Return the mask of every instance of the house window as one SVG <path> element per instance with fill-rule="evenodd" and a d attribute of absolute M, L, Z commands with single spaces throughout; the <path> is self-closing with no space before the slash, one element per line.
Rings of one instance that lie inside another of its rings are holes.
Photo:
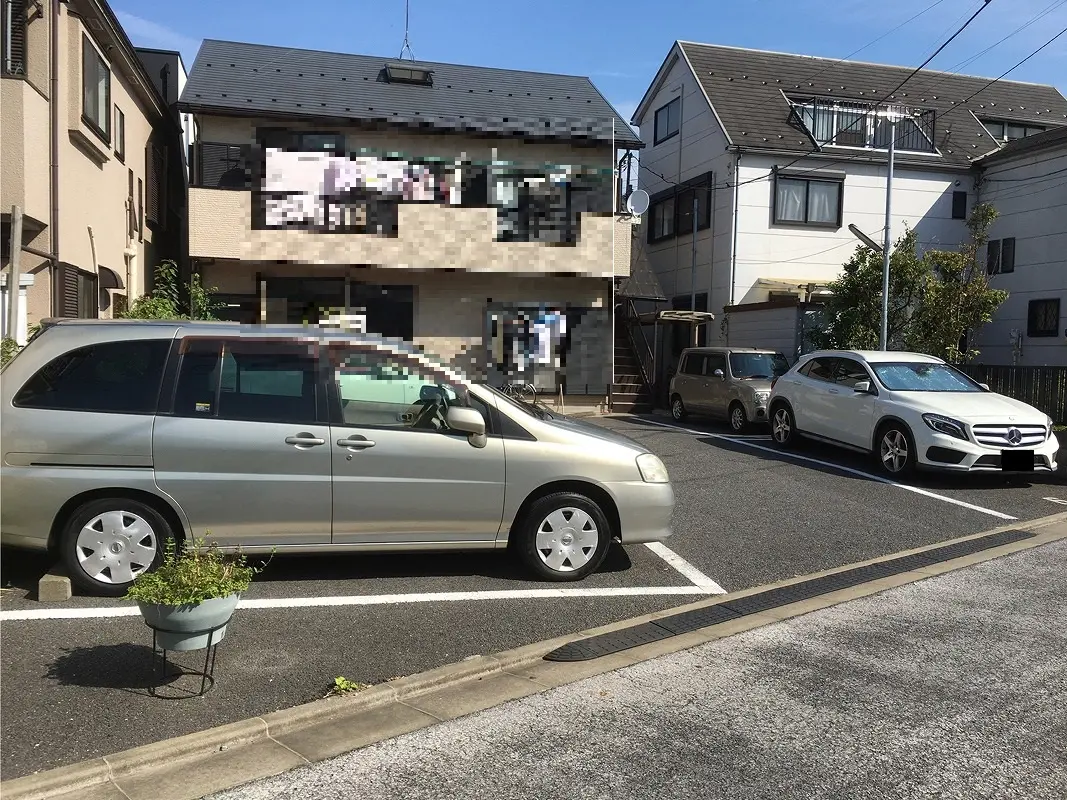
<path fill-rule="evenodd" d="M 991 137 L 999 142 L 1005 142 L 1023 138 L 1041 133 L 1048 129 L 1044 126 L 1027 123 L 1017 123 L 994 120 L 981 120 Z"/>
<path fill-rule="evenodd" d="M 10 76 L 24 76 L 26 72 L 27 41 L 26 36 L 27 29 L 26 0 L 4 0 L 0 5 L 0 31 L 4 37 L 2 43 L 3 49 L 2 74 Z"/>
<path fill-rule="evenodd" d="M 111 140 L 110 70 L 87 36 L 83 35 L 82 53 L 83 119 L 94 132 L 108 144 Z"/>
<path fill-rule="evenodd" d="M 1028 324 L 1027 333 L 1028 337 L 1056 337 L 1059 331 L 1060 303 L 1060 298 L 1047 298 L 1049 299 L 1030 300 L 1028 306 Z"/>
<path fill-rule="evenodd" d="M 952 197 L 952 219 L 966 219 L 967 215 L 967 192 L 963 191 L 954 191 Z"/>
<path fill-rule="evenodd" d="M 654 133 L 654 146 L 671 138 L 679 133 L 680 127 L 681 98 L 679 97 L 666 104 L 655 112 Z"/>
<path fill-rule="evenodd" d="M 675 197 L 667 197 L 652 205 L 649 220 L 649 242 L 655 242 L 673 236 L 675 232 Z"/>
<path fill-rule="evenodd" d="M 119 161 L 124 161 L 125 153 L 125 120 L 124 113 L 115 105 L 115 154 Z"/>
<path fill-rule="evenodd" d="M 167 152 L 165 147 L 149 142 L 146 146 L 146 162 L 145 215 L 148 221 L 165 229 L 166 210 L 167 176 L 166 168 L 167 160 Z"/>
<path fill-rule="evenodd" d="M 134 183 L 135 181 L 133 169 L 128 169 L 128 186 L 127 209 L 127 234 L 131 239 L 136 232 L 137 228 L 134 189 Z"/>
<path fill-rule="evenodd" d="M 411 66 L 407 64 L 399 64 L 393 63 L 386 65 L 384 69 L 386 80 L 391 83 L 404 83 L 433 86 L 433 70 Z"/>
<path fill-rule="evenodd" d="M 707 187 L 693 187 L 682 191 L 678 194 L 675 203 L 677 210 L 677 224 L 676 231 L 679 235 L 693 233 L 693 209 L 694 197 L 697 201 L 697 230 L 704 230 L 710 227 L 710 202 L 711 190 Z"/>
<path fill-rule="evenodd" d="M 815 99 L 793 104 L 792 120 L 804 126 L 817 144 L 823 145 L 865 148 L 885 150 L 889 148 L 892 125 L 879 110 L 872 105 L 860 102 L 843 102 Z M 934 111 L 924 111 L 897 120 L 895 132 L 895 149 L 922 152 L 936 152 L 933 144 L 935 116 Z"/>
<path fill-rule="evenodd" d="M 777 224 L 791 224 L 840 227 L 843 181 L 812 180 L 780 176 L 775 180 L 774 219 Z"/>
<path fill-rule="evenodd" d="M 138 237 L 139 241 L 143 241 L 144 221 L 144 204 L 143 199 L 144 195 L 143 186 L 143 179 L 137 178 L 137 223 Z"/>
<path fill-rule="evenodd" d="M 996 240 L 990 240 L 987 245 L 987 274 L 990 275 L 1014 272 L 1015 237 Z"/>

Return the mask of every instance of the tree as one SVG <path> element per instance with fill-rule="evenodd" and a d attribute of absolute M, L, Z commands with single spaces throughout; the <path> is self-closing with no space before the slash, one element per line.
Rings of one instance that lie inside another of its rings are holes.
<path fill-rule="evenodd" d="M 851 259 L 843 266 L 842 275 L 828 286 L 832 294 L 825 302 L 822 315 L 824 326 L 810 332 L 812 343 L 819 349 L 877 349 L 880 341 L 881 321 L 881 300 L 883 280 L 882 255 L 866 245 L 858 245 Z M 917 235 L 909 228 L 897 241 L 890 258 L 890 287 L 887 331 L 890 349 L 899 349 L 903 346 L 907 327 L 922 293 L 928 268 L 917 254 Z"/>
<path fill-rule="evenodd" d="M 213 298 L 214 288 L 209 289 L 203 286 L 199 275 L 193 275 L 188 286 L 184 287 L 179 283 L 177 264 L 171 260 L 165 260 L 155 269 L 155 284 L 152 293 L 137 298 L 120 317 L 128 319 L 203 320 L 217 319 L 215 315 L 222 305 Z"/>
<path fill-rule="evenodd" d="M 971 239 L 956 252 L 936 250 L 929 251 L 924 258 L 929 268 L 922 302 L 911 320 L 906 341 L 907 348 L 939 357 L 951 363 L 961 363 L 974 358 L 979 353 L 967 344 L 968 334 L 991 320 L 994 313 L 1008 296 L 1007 292 L 991 288 L 979 256 L 981 249 L 988 241 L 988 228 L 998 214 L 989 204 L 979 204 L 974 209 L 967 222 Z"/>

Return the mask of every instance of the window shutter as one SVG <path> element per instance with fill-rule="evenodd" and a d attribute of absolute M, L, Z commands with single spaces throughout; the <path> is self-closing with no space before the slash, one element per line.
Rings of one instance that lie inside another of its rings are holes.
<path fill-rule="evenodd" d="M 990 240 L 987 245 L 987 274 L 991 275 L 999 273 L 1000 269 L 1001 249 L 1001 240 Z"/>
<path fill-rule="evenodd" d="M 6 0 L 1 7 L 0 20 L 2 22 L 4 35 L 10 30 L 10 51 L 6 48 L 7 41 L 2 42 L 5 46 L 3 55 L 2 70 L 4 74 L 17 75 L 26 75 L 27 41 L 26 0 Z"/>
<path fill-rule="evenodd" d="M 1000 266 L 1000 272 L 1005 273 L 1009 273 L 1014 271 L 1015 261 L 1014 257 L 1015 245 L 1015 237 L 1002 239 L 1001 249 Z"/>
<path fill-rule="evenodd" d="M 78 283 L 78 270 L 73 266 L 60 263 L 57 268 L 55 275 L 56 310 L 59 317 L 66 318 L 77 318 L 79 309 Z"/>
<path fill-rule="evenodd" d="M 147 183 L 145 203 L 145 214 L 148 221 L 160 227 L 165 227 L 166 190 L 166 149 L 150 142 L 146 146 L 145 158 Z"/>

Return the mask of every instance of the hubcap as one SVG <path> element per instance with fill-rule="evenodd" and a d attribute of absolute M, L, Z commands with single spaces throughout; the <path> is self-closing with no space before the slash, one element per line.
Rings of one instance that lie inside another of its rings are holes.
<path fill-rule="evenodd" d="M 80 566 L 88 577 L 105 584 L 122 584 L 130 582 L 149 568 L 153 562 L 158 551 L 157 536 L 149 523 L 141 517 L 130 512 L 115 510 L 98 515 L 82 527 L 76 541 L 76 553 Z"/>
<path fill-rule="evenodd" d="M 731 420 L 732 426 L 734 430 L 739 431 L 743 429 L 746 421 L 744 411 L 739 407 L 735 407 L 732 413 Z"/>
<path fill-rule="evenodd" d="M 784 442 L 788 440 L 790 434 L 791 428 L 788 412 L 784 409 L 780 409 L 775 414 L 772 429 L 773 436 L 777 442 Z"/>
<path fill-rule="evenodd" d="M 672 406 L 672 410 L 673 416 L 677 419 L 681 419 L 683 412 L 683 408 L 681 400 L 675 400 Z"/>
<path fill-rule="evenodd" d="M 880 449 L 882 462 L 889 471 L 894 473 L 899 472 L 903 469 L 907 462 L 909 452 L 907 440 L 903 433 L 897 430 L 891 430 L 883 436 Z"/>
<path fill-rule="evenodd" d="M 569 572 L 580 569 L 589 562 L 596 550 L 599 540 L 597 525 L 589 514 L 581 509 L 568 507 L 554 511 L 545 518 L 538 528 L 535 543 L 538 554 L 544 564 L 554 571 Z"/>

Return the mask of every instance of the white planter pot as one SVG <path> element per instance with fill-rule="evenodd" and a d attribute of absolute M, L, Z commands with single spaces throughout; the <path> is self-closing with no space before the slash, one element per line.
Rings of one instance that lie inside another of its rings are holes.
<path fill-rule="evenodd" d="M 196 605 L 170 606 L 138 602 L 139 608 L 147 624 L 156 631 L 156 644 L 161 649 L 175 651 L 188 651 L 206 648 L 210 640 L 212 647 L 225 637 L 229 621 L 238 603 L 240 595 L 236 593 L 226 597 L 210 599 Z M 217 627 L 213 634 L 208 631 Z"/>

